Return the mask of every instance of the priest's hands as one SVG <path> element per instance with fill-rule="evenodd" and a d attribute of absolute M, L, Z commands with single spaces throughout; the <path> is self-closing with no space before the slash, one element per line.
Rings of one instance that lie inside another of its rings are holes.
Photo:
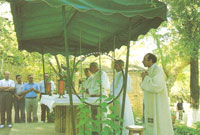
<path fill-rule="evenodd" d="M 142 80 L 144 80 L 144 78 L 148 75 L 147 71 L 141 73 Z"/>

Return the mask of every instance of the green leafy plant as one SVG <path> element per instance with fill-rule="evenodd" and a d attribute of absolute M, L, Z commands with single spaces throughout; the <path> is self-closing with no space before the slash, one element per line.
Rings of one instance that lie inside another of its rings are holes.
<path fill-rule="evenodd" d="M 111 134 L 120 135 L 122 127 L 120 126 L 120 122 L 122 122 L 123 121 L 116 112 L 121 110 L 115 110 L 117 109 L 115 105 L 119 104 L 119 102 L 118 101 L 114 101 L 115 106 L 111 105 L 109 107 L 110 113 L 105 116 L 105 112 L 106 114 L 108 111 L 108 106 L 107 101 L 109 101 L 114 97 L 109 97 L 109 98 L 103 95 L 103 96 L 99 98 L 96 102 L 99 102 L 98 112 L 95 119 L 92 118 L 92 114 L 91 111 L 90 106 L 89 106 L 85 104 L 84 103 L 78 106 L 78 110 L 79 108 L 80 110 L 78 114 L 78 119 L 79 117 L 80 121 L 77 126 L 77 127 L 79 130 L 79 134 L 82 135 L 92 135 L 92 133 L 96 133 L 99 135 L 107 135 Z M 84 98 L 83 97 L 82 102 L 85 101 L 86 98 Z M 100 102 L 101 101 L 103 102 Z"/>
<path fill-rule="evenodd" d="M 174 128 L 174 134 L 177 135 L 199 135 L 200 133 L 200 122 L 196 123 L 194 127 L 188 127 L 185 125 L 176 125 Z"/>
<path fill-rule="evenodd" d="M 176 111 L 171 111 L 172 123 L 175 124 L 176 122 Z"/>

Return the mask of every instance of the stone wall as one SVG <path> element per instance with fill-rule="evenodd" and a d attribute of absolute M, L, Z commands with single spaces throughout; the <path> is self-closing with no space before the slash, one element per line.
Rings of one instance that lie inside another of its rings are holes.
<path fill-rule="evenodd" d="M 129 71 L 129 74 L 131 78 L 132 82 L 132 90 L 129 92 L 128 93 L 129 98 L 131 103 L 134 114 L 138 116 L 142 116 L 143 112 L 143 93 L 140 87 L 141 77 L 140 78 L 140 73 L 135 71 Z M 109 79 L 110 79 L 110 83 L 112 82 L 113 78 L 113 77 L 112 73 L 108 73 Z"/>

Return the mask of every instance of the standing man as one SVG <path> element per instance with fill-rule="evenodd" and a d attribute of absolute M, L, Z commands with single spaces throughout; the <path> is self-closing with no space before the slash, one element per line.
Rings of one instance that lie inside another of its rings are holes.
<path fill-rule="evenodd" d="M 106 94 L 106 90 L 108 90 L 110 86 L 109 79 L 106 73 L 107 72 L 105 72 L 101 70 L 99 70 L 98 65 L 96 62 L 92 62 L 91 64 L 90 62 L 90 70 L 93 75 L 93 76 L 90 82 L 89 82 L 87 87 L 86 88 L 86 93 L 89 94 L 90 97 L 100 97 L 100 91 L 101 93 L 101 94 L 105 96 Z M 93 120 L 97 120 L 97 117 L 96 117 L 98 113 L 98 107 L 94 106 L 91 106 L 92 118 Z M 101 119 L 103 119 L 107 117 L 108 110 L 108 106 L 107 108 L 107 112 L 105 113 L 104 114 L 104 118 Z"/>
<path fill-rule="evenodd" d="M 15 123 L 19 123 L 20 122 L 25 123 L 25 102 L 24 95 L 22 95 L 23 89 L 23 84 L 21 79 L 21 75 L 16 75 L 16 79 L 17 81 L 15 85 L 14 97 L 14 101 L 15 115 Z M 20 121 L 19 114 L 19 110 L 21 113 L 21 119 Z"/>
<path fill-rule="evenodd" d="M 1 111 L 1 123 L 0 128 L 4 128 L 5 126 L 5 113 L 7 113 L 7 126 L 10 128 L 12 128 L 11 120 L 12 120 L 11 118 L 12 114 L 11 116 L 12 104 L 12 95 L 15 88 L 15 84 L 14 81 L 9 79 L 9 77 L 10 73 L 7 71 L 4 72 L 4 78 L 6 79 L 1 80 L 0 83 L 0 91 L 1 99 L 0 97 Z"/>
<path fill-rule="evenodd" d="M 79 84 L 80 84 L 79 90 L 83 92 L 86 92 L 86 89 L 90 88 L 90 84 L 93 78 L 93 75 L 91 73 L 89 68 L 85 68 L 84 71 L 86 78 L 85 80 L 79 80 Z"/>
<path fill-rule="evenodd" d="M 102 91 L 101 95 L 102 93 L 102 95 L 106 95 L 106 90 L 109 90 L 110 85 L 108 76 L 107 76 L 106 72 L 102 71 L 99 70 L 98 65 L 96 62 L 92 62 L 91 64 L 90 62 L 90 70 L 93 75 L 93 76 L 92 80 L 90 84 L 91 84 L 89 88 L 88 89 L 89 95 L 93 97 L 99 97 L 100 95 L 100 88 Z"/>
<path fill-rule="evenodd" d="M 34 83 L 33 81 L 33 77 L 32 75 L 28 75 L 28 83 L 24 84 L 24 86 L 22 94 L 25 95 L 25 106 L 27 114 L 27 122 L 30 123 L 31 121 L 31 112 L 33 112 L 33 122 L 37 122 L 38 120 L 37 114 L 38 102 L 37 93 L 40 93 L 38 84 Z"/>
<path fill-rule="evenodd" d="M 148 67 L 148 71 L 141 74 L 142 80 L 141 87 L 144 92 L 144 122 L 145 130 L 144 134 L 147 135 L 173 135 L 173 130 L 171 116 L 169 108 L 168 97 L 168 96 L 165 79 L 164 78 L 164 74 L 161 68 L 156 64 L 157 60 L 156 56 L 150 53 L 149 53 L 144 56 L 143 63 L 145 67 Z"/>
<path fill-rule="evenodd" d="M 114 79 L 114 82 L 112 82 L 110 91 L 110 95 L 113 95 L 113 90 L 115 98 L 119 93 L 122 88 L 123 84 L 123 79 L 126 79 L 124 78 L 123 77 L 124 61 L 120 60 L 116 60 L 114 64 L 114 67 L 117 73 Z M 132 125 L 134 124 L 134 120 L 133 113 L 129 98 L 127 92 L 126 95 L 125 106 L 124 117 L 123 121 L 124 119 L 123 127 L 124 127 L 122 135 L 128 135 L 129 133 L 129 132 L 126 128 L 126 126 Z M 119 116 L 121 116 L 122 105 L 123 99 L 123 91 L 118 99 L 119 103 L 120 104 L 115 104 L 116 106 L 116 114 Z M 131 79 L 129 75 L 127 77 L 127 91 L 131 91 Z"/>
<path fill-rule="evenodd" d="M 41 96 L 44 95 L 48 95 L 49 94 L 45 89 L 45 84 L 43 83 L 50 83 L 51 87 L 51 94 L 54 89 L 55 91 L 55 86 L 53 81 L 51 79 L 50 81 L 49 74 L 47 73 L 45 73 L 45 81 L 43 80 L 39 82 L 39 85 Z M 46 115 L 47 113 L 47 121 L 49 121 L 49 110 L 48 106 L 47 106 L 43 104 L 41 104 L 41 122 L 44 123 L 45 121 Z"/>
<path fill-rule="evenodd" d="M 184 110 L 183 105 L 183 100 L 181 99 L 179 99 L 177 105 L 177 109 L 179 116 L 179 120 L 183 120 L 183 114 Z"/>

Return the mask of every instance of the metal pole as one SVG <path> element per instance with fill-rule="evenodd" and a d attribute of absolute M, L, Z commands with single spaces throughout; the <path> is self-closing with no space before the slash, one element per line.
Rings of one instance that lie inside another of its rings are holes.
<path fill-rule="evenodd" d="M 43 75 L 44 83 L 45 95 L 46 93 L 46 86 L 45 73 L 45 68 L 44 59 L 44 55 L 43 46 L 42 49 L 42 57 L 43 71 Z M 40 97 L 41 97 L 41 96 L 40 95 Z"/>
<path fill-rule="evenodd" d="M 124 111 L 125 107 L 126 95 L 127 79 L 128 75 L 128 70 L 129 60 L 130 46 L 131 32 L 131 18 L 129 21 L 129 31 L 128 35 L 129 33 L 128 38 L 127 52 L 126 59 L 126 64 L 125 73 L 125 77 L 123 81 L 124 88 L 123 95 L 122 110 L 121 114 L 121 118 L 124 119 Z M 123 127 L 123 120 L 121 123 L 120 121 L 120 126 Z M 122 135 L 122 132 L 123 128 L 121 130 L 121 135 Z"/>
<path fill-rule="evenodd" d="M 113 87 L 113 91 L 112 96 L 113 94 L 113 101 L 116 95 L 117 96 L 116 94 L 115 96 L 115 49 L 116 45 L 115 47 L 116 41 L 116 36 L 114 36 L 113 43 L 114 41 L 113 46 L 113 56 L 114 60 L 113 65 L 113 85 L 112 83 Z M 114 135 L 116 134 L 115 131 L 115 129 L 113 129 Z M 114 100 L 113 102 L 113 106 L 115 106 Z M 113 123 L 115 123 L 115 119 L 114 118 Z M 113 113 L 115 113 L 114 111 Z"/>
<path fill-rule="evenodd" d="M 67 70 L 67 83 L 69 87 L 69 91 L 70 103 L 70 110 L 72 122 L 73 134 L 74 135 L 76 135 L 75 129 L 74 114 L 73 104 L 71 84 L 72 84 L 70 78 L 71 74 L 70 76 L 70 69 L 69 71 L 70 66 L 69 61 L 69 50 L 67 36 L 67 29 L 66 25 L 67 25 L 66 21 L 65 6 L 62 6 L 62 10 L 63 22 L 64 33 L 65 49 L 66 56 Z"/>
<path fill-rule="evenodd" d="M 100 78 L 100 105 L 102 102 L 102 79 L 101 76 L 102 78 L 101 69 L 102 71 L 101 66 L 101 37 L 99 33 L 99 66 L 100 76 L 99 80 Z M 103 127 L 102 122 L 100 125 L 101 131 L 102 133 Z M 103 119 L 101 118 L 103 117 L 100 117 L 101 123 Z M 102 114 L 102 112 L 100 109 L 100 114 Z"/>

